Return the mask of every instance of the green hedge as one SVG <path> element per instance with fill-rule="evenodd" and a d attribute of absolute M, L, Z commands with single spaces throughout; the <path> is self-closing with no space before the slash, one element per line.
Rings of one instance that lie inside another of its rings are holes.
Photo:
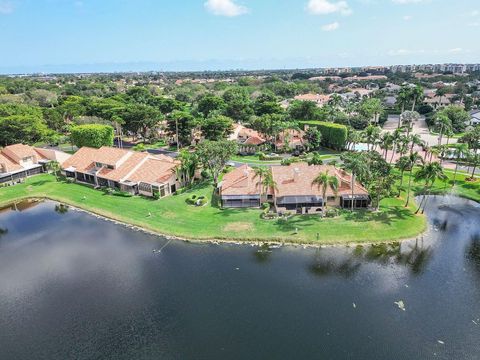
<path fill-rule="evenodd" d="M 315 127 L 321 132 L 322 136 L 322 145 L 326 147 L 338 150 L 342 150 L 346 147 L 348 130 L 346 126 L 344 125 L 334 123 L 317 121 L 301 121 L 300 123 L 304 125 L 304 126 Z"/>
<path fill-rule="evenodd" d="M 99 148 L 103 146 L 112 146 L 114 137 L 114 131 L 113 127 L 107 125 L 95 124 L 89 124 L 85 125 L 81 125 L 72 127 L 70 136 L 73 144 L 80 148 L 85 146 L 95 148 Z"/>

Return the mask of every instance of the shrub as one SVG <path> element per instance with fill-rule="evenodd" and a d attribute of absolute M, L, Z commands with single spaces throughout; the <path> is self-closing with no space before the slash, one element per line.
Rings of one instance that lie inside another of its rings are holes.
<path fill-rule="evenodd" d="M 125 197 L 132 197 L 133 195 L 131 193 L 123 191 L 115 190 L 114 190 L 112 194 L 114 195 L 112 196 Z"/>
<path fill-rule="evenodd" d="M 329 218 L 333 218 L 338 216 L 339 214 L 339 210 L 335 208 L 329 208 L 326 212 L 325 216 Z"/>
<path fill-rule="evenodd" d="M 133 148 L 134 151 L 145 151 L 146 148 L 145 147 L 144 143 L 140 143 L 136 145 Z"/>
<path fill-rule="evenodd" d="M 302 121 L 301 123 L 308 126 L 315 127 L 321 132 L 322 136 L 322 140 L 321 142 L 323 146 L 331 148 L 338 150 L 342 150 L 346 147 L 348 130 L 346 126 L 338 124 L 326 122 L 316 121 Z"/>
<path fill-rule="evenodd" d="M 113 146 L 114 132 L 114 128 L 108 125 L 92 124 L 87 124 L 85 125 L 80 125 L 72 127 L 70 136 L 73 144 L 74 143 L 78 148 L 86 146 L 88 147 L 99 148 L 103 146 Z"/>
<path fill-rule="evenodd" d="M 270 210 L 270 204 L 268 202 L 264 202 L 261 207 L 264 211 L 266 209 Z"/>

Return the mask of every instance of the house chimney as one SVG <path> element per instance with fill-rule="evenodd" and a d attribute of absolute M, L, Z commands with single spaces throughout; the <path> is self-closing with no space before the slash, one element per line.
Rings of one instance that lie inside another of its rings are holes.
<path fill-rule="evenodd" d="M 293 179 L 295 183 L 299 178 L 300 173 L 300 169 L 298 168 L 294 168 L 293 172 L 294 176 Z"/>

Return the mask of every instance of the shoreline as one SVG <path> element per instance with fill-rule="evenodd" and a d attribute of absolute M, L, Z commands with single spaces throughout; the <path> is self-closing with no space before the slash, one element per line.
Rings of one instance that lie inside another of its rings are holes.
<path fill-rule="evenodd" d="M 310 248 L 347 248 L 357 246 L 371 246 L 383 244 L 389 245 L 402 243 L 411 241 L 415 241 L 429 234 L 431 229 L 427 222 L 424 230 L 414 237 L 408 237 L 396 239 L 373 241 L 365 241 L 337 242 L 333 241 L 328 243 L 320 244 L 313 242 L 295 242 L 282 240 L 273 238 L 268 240 L 264 239 L 249 239 L 207 238 L 203 239 L 186 237 L 162 233 L 143 226 L 136 225 L 120 219 L 88 209 L 83 208 L 68 202 L 48 197 L 26 196 L 12 202 L 7 202 L 0 205 L 0 210 L 10 207 L 23 201 L 43 202 L 49 201 L 68 206 L 72 210 L 88 214 L 102 220 L 114 223 L 135 231 L 140 231 L 146 234 L 161 237 L 163 237 L 168 240 L 173 240 L 196 244 L 208 244 L 217 245 L 221 244 L 230 245 L 242 245 L 259 246 L 263 245 L 283 247 L 287 246 L 296 248 L 300 247 L 305 249 Z"/>

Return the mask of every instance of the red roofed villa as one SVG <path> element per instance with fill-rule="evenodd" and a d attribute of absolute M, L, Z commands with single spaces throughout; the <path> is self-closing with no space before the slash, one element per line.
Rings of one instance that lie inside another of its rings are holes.
<path fill-rule="evenodd" d="M 352 202 L 352 195 L 351 176 L 344 171 L 328 165 L 310 166 L 306 163 L 296 163 L 289 166 L 271 166 L 272 176 L 275 183 L 275 188 L 269 189 L 265 195 L 260 179 L 255 174 L 255 170 L 247 165 L 242 166 L 227 174 L 219 186 L 219 191 L 223 207 L 234 208 L 260 207 L 262 202 L 267 201 L 272 203 L 277 213 L 292 212 L 299 214 L 306 214 L 321 213 L 324 200 L 328 206 L 351 208 Z M 335 193 L 328 187 L 325 200 L 322 196 L 322 188 L 312 184 L 313 180 L 321 173 L 326 171 L 332 176 L 336 176 L 339 184 L 338 191 Z M 371 201 L 368 192 L 357 180 L 353 187 L 354 208 L 369 208 Z"/>
<path fill-rule="evenodd" d="M 152 155 L 148 153 L 140 153 L 117 148 L 105 147 L 98 149 L 83 147 L 76 152 L 72 157 L 62 164 L 62 171 L 66 177 L 73 178 L 78 182 L 89 184 L 98 187 L 106 187 L 126 192 L 148 196 L 153 196 L 157 194 L 162 197 L 175 193 L 182 185 L 181 180 L 177 178 L 176 171 L 178 161 L 163 155 Z"/>

